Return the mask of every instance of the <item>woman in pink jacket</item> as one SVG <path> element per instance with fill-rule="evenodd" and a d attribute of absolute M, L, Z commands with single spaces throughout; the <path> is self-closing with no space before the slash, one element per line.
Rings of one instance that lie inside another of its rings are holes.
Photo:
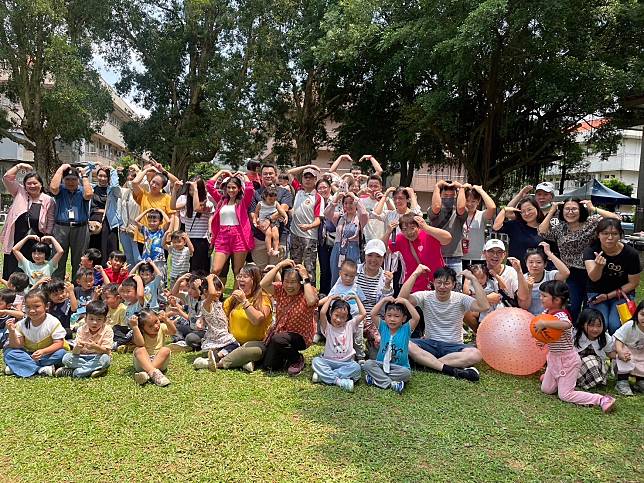
<path fill-rule="evenodd" d="M 4 255 L 3 272 L 3 279 L 8 279 L 10 274 L 18 270 L 18 263 L 11 251 L 14 244 L 24 238 L 30 233 L 40 237 L 52 234 L 55 220 L 56 203 L 53 198 L 43 193 L 43 181 L 39 174 L 34 171 L 31 165 L 24 163 L 19 163 L 7 171 L 2 179 L 5 187 L 14 199 L 9 211 L 1 236 L 1 241 Z M 24 245 L 21 251 L 26 257 L 30 259 L 33 242 Z M 22 184 L 18 183 L 16 179 L 19 170 L 27 171 Z"/>
<path fill-rule="evenodd" d="M 233 175 L 226 171 L 220 171 L 212 179 L 208 181 L 206 186 L 207 190 L 217 205 L 211 223 L 212 243 L 215 249 L 213 270 L 218 276 L 223 269 L 229 257 L 232 256 L 233 273 L 236 277 L 246 260 L 246 254 L 254 248 L 254 239 L 252 235 L 248 209 L 254 194 L 253 183 L 244 175 L 240 173 Z M 224 180 L 221 186 L 223 193 L 218 190 L 215 186 L 219 177 L 226 173 L 228 178 Z"/>

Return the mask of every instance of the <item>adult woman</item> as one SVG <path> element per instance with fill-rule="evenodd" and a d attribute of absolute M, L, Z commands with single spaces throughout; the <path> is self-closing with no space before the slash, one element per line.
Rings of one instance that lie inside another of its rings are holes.
<path fill-rule="evenodd" d="M 318 295 L 306 269 L 303 265 L 297 265 L 291 260 L 286 259 L 280 262 L 264 276 L 260 283 L 263 290 L 274 297 L 276 304 L 276 323 L 265 338 L 266 350 L 264 357 L 263 364 L 266 369 L 279 371 L 286 367 L 288 374 L 294 376 L 299 374 L 304 367 L 304 359 L 300 352 L 311 345 L 316 329 L 316 314 L 318 303 Z M 274 282 L 277 273 L 284 268 L 283 282 Z"/>
<path fill-rule="evenodd" d="M 43 181 L 39 174 L 33 171 L 31 165 L 24 163 L 19 163 L 7 171 L 2 179 L 5 187 L 14 199 L 7 216 L 1 237 L 4 255 L 3 270 L 3 279 L 8 279 L 11 274 L 18 270 L 18 263 L 11 250 L 14 245 L 31 233 L 40 237 L 52 234 L 55 221 L 56 205 L 53 198 L 43 193 Z M 22 252 L 28 259 L 31 255 L 32 241 L 23 246 Z M 21 185 L 16 181 L 18 170 L 27 170 Z"/>
<path fill-rule="evenodd" d="M 236 176 L 232 176 L 226 171 L 220 171 L 206 183 L 207 190 L 217 205 L 211 223 L 212 243 L 215 247 L 214 264 L 213 271 L 218 275 L 223 269 L 229 259 L 232 255 L 233 271 L 236 276 L 245 262 L 247 253 L 254 248 L 254 240 L 251 230 L 251 225 L 248 213 L 249 207 L 254 195 L 254 187 L 252 183 L 246 176 L 238 172 Z M 216 181 L 224 174 L 228 174 L 229 178 L 222 184 L 224 194 L 215 188 Z M 242 175 L 245 185 L 242 186 Z"/>
<path fill-rule="evenodd" d="M 539 226 L 538 231 L 544 239 L 556 242 L 560 252 L 560 258 L 570 270 L 570 275 L 567 282 L 570 292 L 570 303 L 572 320 L 576 320 L 586 297 L 587 274 L 583 259 L 583 251 L 595 237 L 595 230 L 602 217 L 619 219 L 618 215 L 604 210 L 594 208 L 590 201 L 582 201 L 577 198 L 568 198 L 562 203 L 553 203 L 546 216 Z M 550 221 L 558 211 L 560 223 L 555 226 L 551 226 Z"/>
<path fill-rule="evenodd" d="M 339 267 L 346 258 L 360 264 L 360 240 L 361 232 L 368 221 L 368 214 L 354 193 L 350 192 L 348 193 L 336 193 L 329 204 L 326 208 L 324 214 L 327 219 L 331 220 L 336 227 L 336 239 L 331 254 L 330 262 L 331 266 L 331 286 L 333 286 L 337 280 L 339 275 Z M 342 211 L 335 210 L 341 202 L 342 207 Z"/>
<path fill-rule="evenodd" d="M 520 260 L 523 270 L 527 269 L 524 262 L 526 251 L 531 248 L 536 248 L 543 240 L 538 231 L 538 227 L 543 220 L 544 216 L 537 202 L 532 197 L 525 197 L 518 202 L 517 208 L 511 207 L 506 207 L 500 211 L 495 220 L 493 225 L 493 229 L 498 232 L 507 234 L 509 237 L 509 256 Z M 510 211 L 514 211 L 517 219 L 511 220 L 506 220 L 506 214 Z"/>
<path fill-rule="evenodd" d="M 201 176 L 197 175 L 187 182 L 184 190 L 180 190 L 184 184 L 179 180 L 173 187 L 170 207 L 174 210 L 180 210 L 179 215 L 180 223 L 188 235 L 194 247 L 194 252 L 190 260 L 190 272 L 199 271 L 209 273 L 209 244 L 207 239 L 210 215 L 213 210 L 213 204 L 208 198 L 205 184 Z"/>
<path fill-rule="evenodd" d="M 121 196 L 119 199 L 119 211 L 121 220 L 121 224 L 119 228 L 119 238 L 128 263 L 132 267 L 138 263 L 141 259 L 141 253 L 137 245 L 136 238 L 138 231 L 136 219 L 140 213 L 140 209 L 139 205 L 134 198 L 131 185 L 140 169 L 137 165 L 131 165 L 128 169 L 127 180 L 121 188 Z"/>
<path fill-rule="evenodd" d="M 121 223 L 120 214 L 118 210 L 118 200 L 122 194 L 118 182 L 118 174 L 116 169 L 100 165 L 96 171 L 97 184 L 93 185 L 93 197 L 90 206 L 90 234 L 89 248 L 95 248 L 100 250 L 102 255 L 101 265 L 105 266 L 111 252 L 118 250 L 118 233 L 117 228 Z"/>
<path fill-rule="evenodd" d="M 332 221 L 325 217 L 318 230 L 318 257 L 320 268 L 320 277 L 319 279 L 320 293 L 328 294 L 331 287 L 331 266 L 330 262 L 332 249 L 335 241 L 335 232 L 336 228 Z M 331 193 L 331 185 L 329 181 L 323 178 L 316 182 L 316 189 L 324 201 L 325 207 L 330 203 Z"/>
<path fill-rule="evenodd" d="M 540 287 L 542 283 L 552 280 L 557 280 L 565 282 L 569 275 L 570 271 L 563 262 L 552 253 L 547 242 L 542 242 L 538 248 L 531 248 L 526 251 L 525 260 L 525 264 L 527 267 L 527 273 L 521 274 L 521 264 L 515 257 L 509 261 L 518 273 L 518 285 L 517 298 L 520 307 L 530 312 L 534 315 L 538 315 L 544 312 L 544 308 L 540 296 Z M 546 270 L 546 265 L 548 261 L 552 262 L 556 269 L 554 270 Z"/>
<path fill-rule="evenodd" d="M 138 173 L 132 182 L 132 190 L 135 201 L 139 204 L 141 212 L 154 208 L 164 212 L 169 218 L 173 218 L 173 211 L 170 204 L 171 199 L 170 195 L 162 191 L 168 181 L 166 176 L 153 166 L 149 166 Z M 142 252 L 144 239 L 140 229 L 136 234 L 135 238 L 138 244 L 139 251 Z M 146 191 L 142 186 L 143 179 L 149 173 L 154 173 L 149 181 L 149 191 Z M 140 220 L 143 225 L 147 226 L 147 217 Z M 165 227 L 170 231 L 173 227 Z"/>
<path fill-rule="evenodd" d="M 637 250 L 619 241 L 624 235 L 620 220 L 605 218 L 598 223 L 595 231 L 597 238 L 592 245 L 584 250 L 583 257 L 589 280 L 588 287 L 588 295 L 590 305 L 601 312 L 608 326 L 608 330 L 611 335 L 621 326 L 620 318 L 616 308 L 617 304 L 624 301 L 622 295 L 633 299 L 640 280 L 641 267 Z"/>
<path fill-rule="evenodd" d="M 385 225 L 385 229 L 390 226 L 395 222 L 398 222 L 400 217 L 408 213 L 416 215 L 423 215 L 417 201 L 417 197 L 412 187 L 389 187 L 372 212 L 371 217 L 380 219 Z M 388 251 L 385 257 L 384 264 L 384 269 L 394 273 L 394 295 L 399 292 L 404 276 L 404 269 L 399 252 L 394 252 Z M 393 198 L 394 210 L 383 211 L 386 205 L 388 196 L 393 193 Z M 390 240 L 395 243 L 396 238 L 400 232 L 400 228 L 396 225 L 391 234 Z"/>
<path fill-rule="evenodd" d="M 261 271 L 256 265 L 247 265 L 242 268 L 237 276 L 238 287 L 223 304 L 224 311 L 229 319 L 229 331 L 241 345 L 221 359 L 220 366 L 225 369 L 242 367 L 250 372 L 254 371 L 254 362 L 261 360 L 266 349 L 264 340 L 272 321 L 272 301 L 263 291 L 260 285 Z"/>
<path fill-rule="evenodd" d="M 485 241 L 485 236 L 486 222 L 491 221 L 494 216 L 496 209 L 496 205 L 490 196 L 485 192 L 481 186 L 477 185 L 471 186 L 465 183 L 466 206 L 468 215 L 463 225 L 463 235 L 461 241 L 463 252 L 463 267 L 466 268 L 473 264 L 484 263 L 482 251 Z M 478 209 L 482 199 L 485 206 L 485 210 Z"/>

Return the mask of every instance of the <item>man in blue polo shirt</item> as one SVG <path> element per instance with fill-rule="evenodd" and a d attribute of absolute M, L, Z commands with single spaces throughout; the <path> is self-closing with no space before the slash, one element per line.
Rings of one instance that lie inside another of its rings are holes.
<path fill-rule="evenodd" d="M 56 200 L 57 206 L 53 235 L 58 240 L 64 251 L 54 276 L 61 279 L 65 276 L 68 253 L 71 247 L 71 259 L 72 281 L 76 279 L 76 272 L 79 268 L 81 257 L 88 245 L 90 236 L 88 226 L 90 201 L 93 196 L 93 189 L 91 185 L 85 168 L 80 168 L 80 176 L 82 180 L 82 190 L 80 184 L 79 171 L 67 164 L 63 164 L 57 170 L 50 183 L 50 190 Z"/>

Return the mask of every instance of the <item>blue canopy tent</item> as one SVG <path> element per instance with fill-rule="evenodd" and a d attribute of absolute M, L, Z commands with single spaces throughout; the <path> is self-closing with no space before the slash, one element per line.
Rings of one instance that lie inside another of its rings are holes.
<path fill-rule="evenodd" d="M 554 198 L 559 201 L 570 197 L 576 197 L 582 199 L 590 199 L 596 205 L 639 205 L 639 199 L 629 197 L 610 189 L 595 179 L 592 179 L 583 186 L 569 193 L 558 195 Z"/>

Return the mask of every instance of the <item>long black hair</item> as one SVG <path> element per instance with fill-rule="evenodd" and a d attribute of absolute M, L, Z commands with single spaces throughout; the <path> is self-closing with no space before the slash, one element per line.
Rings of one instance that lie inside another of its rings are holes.
<path fill-rule="evenodd" d="M 575 329 L 574 345 L 579 349 L 579 342 L 582 334 L 586 334 L 585 328 L 586 324 L 598 320 L 602 323 L 602 331 L 597 340 L 599 344 L 600 349 L 607 345 L 607 325 L 601 312 L 592 308 L 586 308 L 581 312 L 574 325 Z"/>
<path fill-rule="evenodd" d="M 207 195 L 205 184 L 203 178 L 199 175 L 197 175 L 193 177 L 192 176 L 191 181 L 194 182 L 197 190 L 199 201 L 202 202 L 206 201 Z M 189 193 L 189 188 L 186 184 L 184 187 L 183 193 L 186 197 L 186 218 L 192 218 L 194 213 L 195 208 L 193 205 L 193 196 Z M 197 218 L 201 217 L 202 213 L 198 211 L 195 216 Z"/>

